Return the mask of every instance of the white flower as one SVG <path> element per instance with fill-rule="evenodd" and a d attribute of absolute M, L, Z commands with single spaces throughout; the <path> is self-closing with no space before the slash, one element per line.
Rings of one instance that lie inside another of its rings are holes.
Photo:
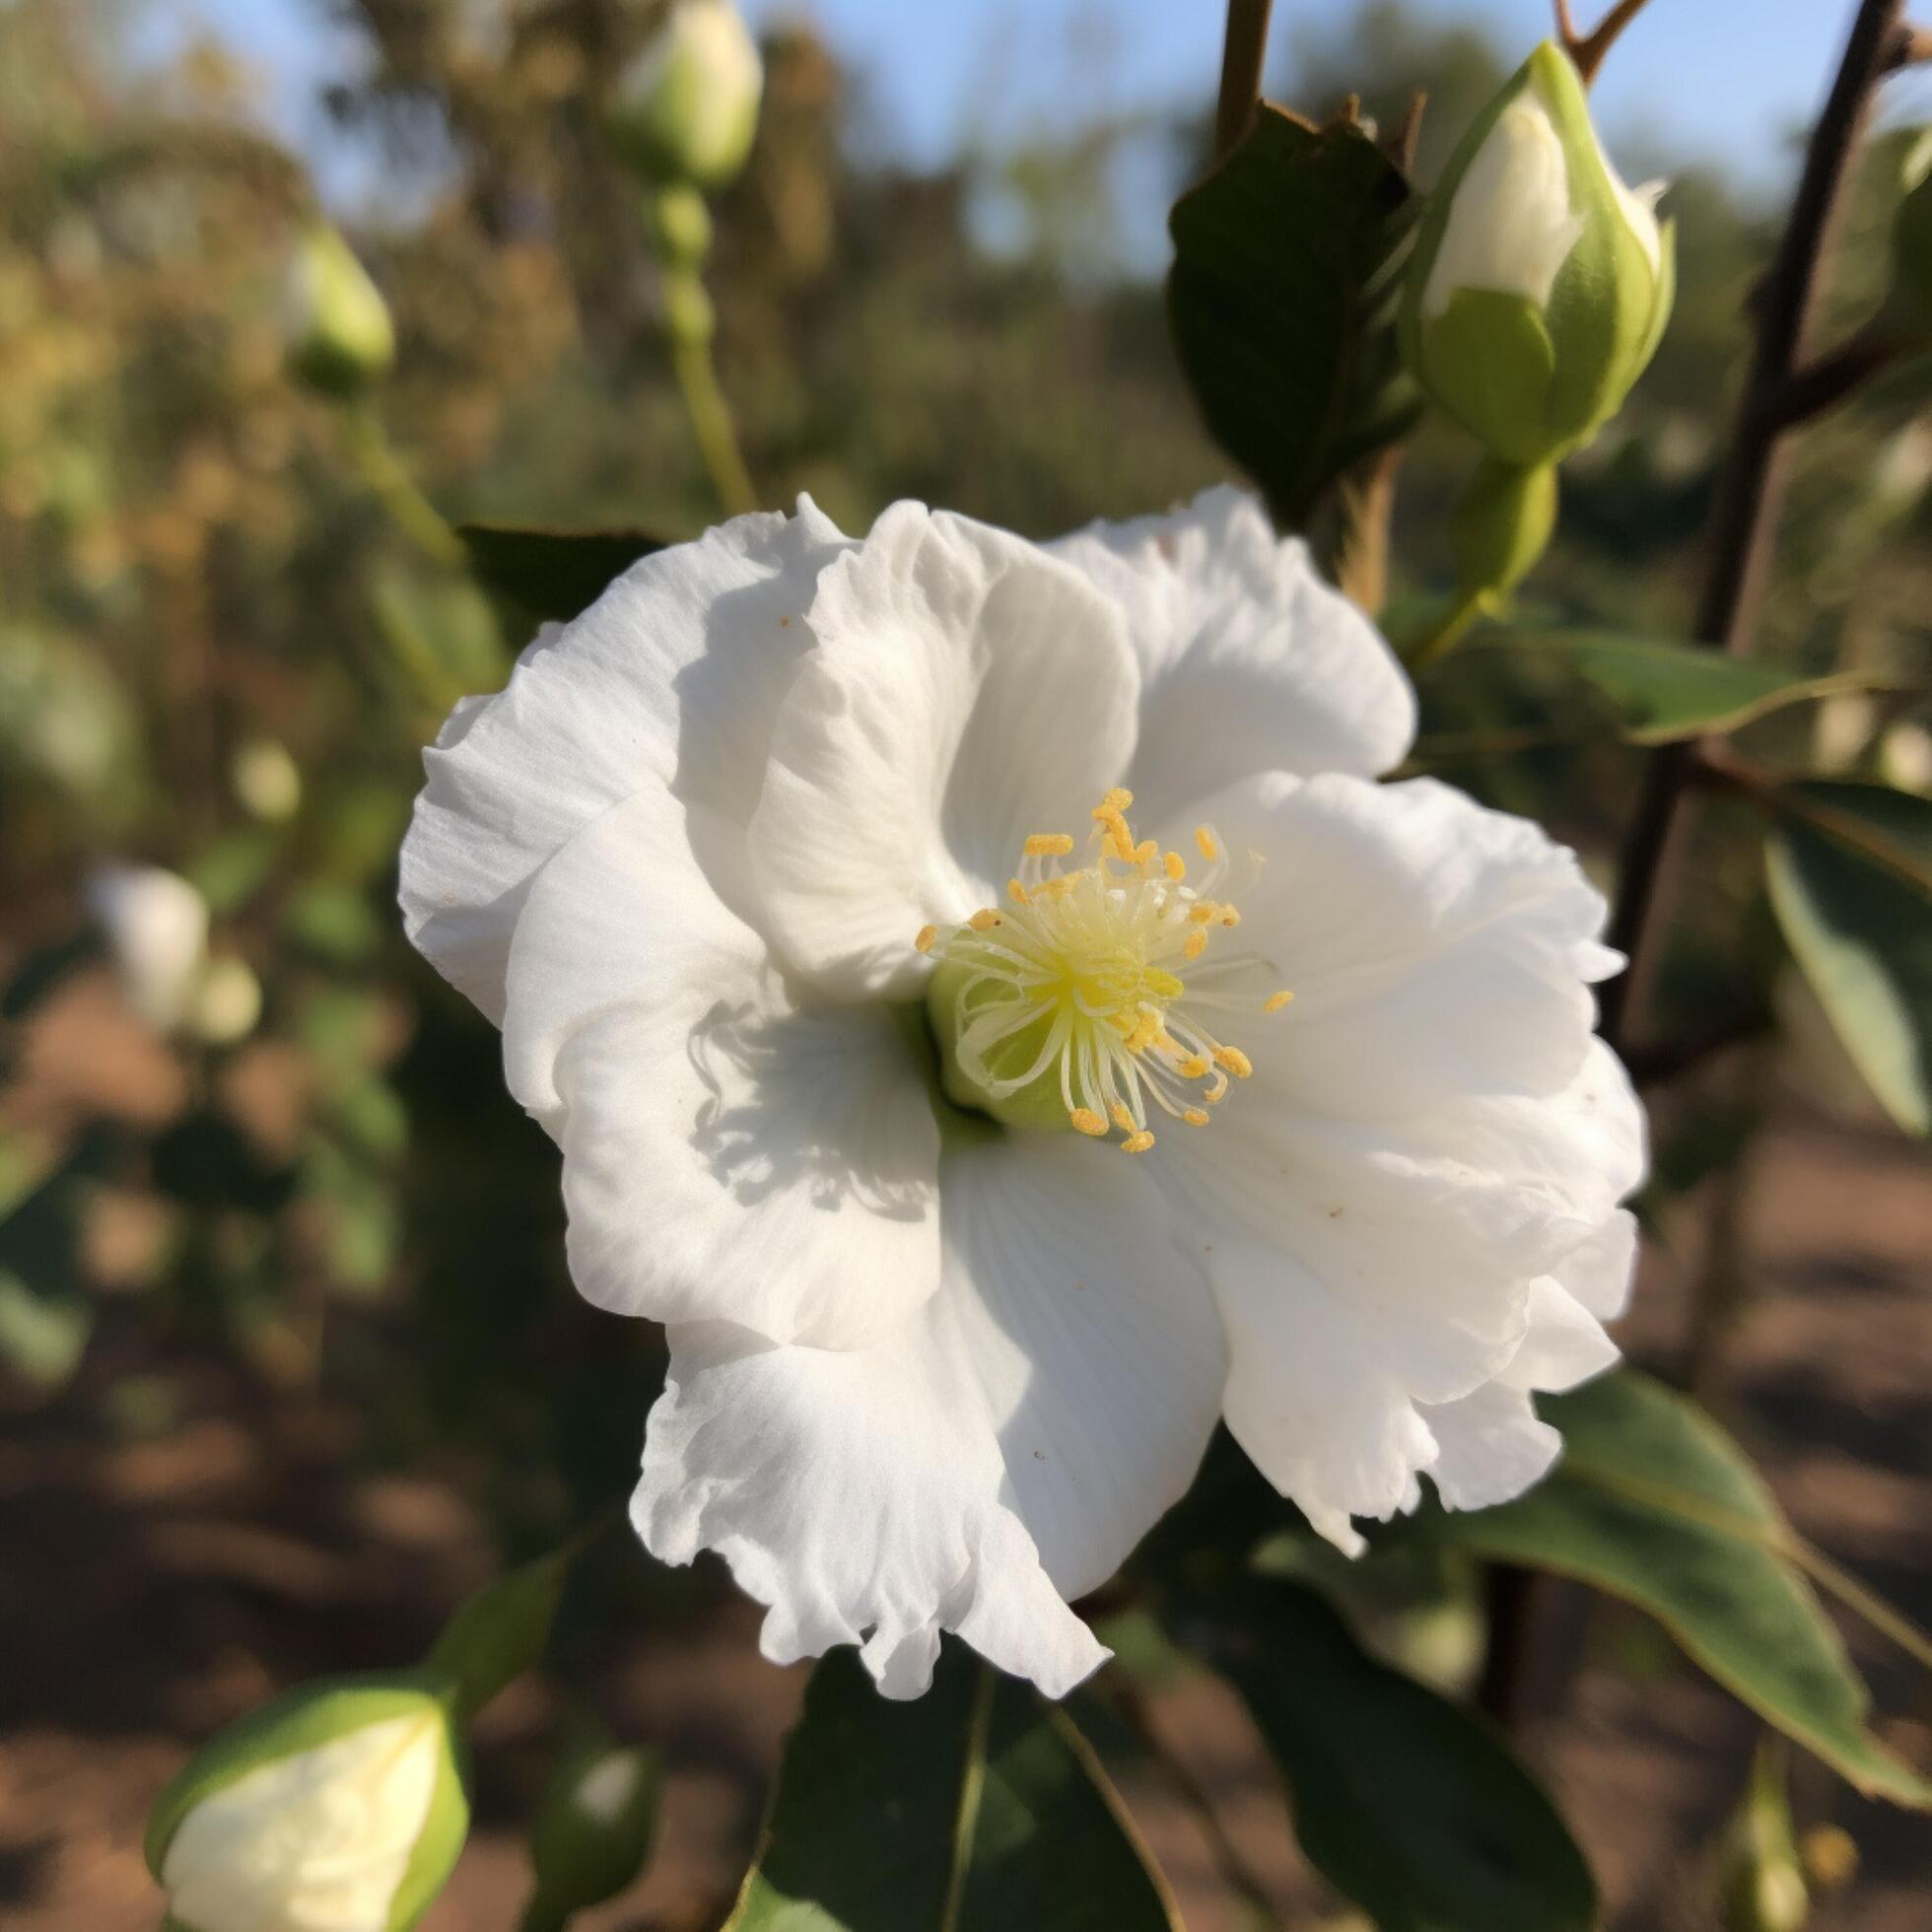
<path fill-rule="evenodd" d="M 214 1789 L 186 1812 L 169 1841 L 159 1877 L 169 1896 L 170 1920 L 200 1932 L 387 1932 L 394 1903 L 430 1819 L 448 1752 L 443 1716 L 426 1699 L 423 1708 L 364 1725 L 319 1745 L 268 1761 Z"/>
<path fill-rule="evenodd" d="M 210 920 L 205 899 L 188 881 L 159 866 L 108 863 L 92 872 L 85 887 L 88 906 L 103 932 L 124 998 L 136 1012 L 157 1029 L 168 1030 L 179 1025 L 187 1015 L 202 974 Z"/>
<path fill-rule="evenodd" d="M 1047 550 L 963 518 L 900 503 L 855 543 L 816 512 L 744 518 L 637 565 L 577 622 L 539 637 L 501 696 L 461 705 L 434 750 L 401 865 L 411 938 L 502 1027 L 509 1085 L 562 1145 L 574 1277 L 593 1302 L 669 1324 L 670 1382 L 651 1417 L 634 1518 L 649 1548 L 673 1563 L 713 1548 L 768 1611 L 762 1644 L 780 1662 L 856 1641 L 888 1695 L 924 1690 L 944 1628 L 1059 1695 L 1106 1654 L 1067 1604 L 1101 1583 L 1190 1482 L 1217 1416 L 1326 1536 L 1357 1549 L 1352 1521 L 1414 1506 L 1425 1471 L 1452 1507 L 1491 1503 L 1536 1481 L 1558 1449 L 1527 1391 L 1567 1387 L 1615 1358 L 1600 1324 L 1625 1297 L 1643 1132 L 1626 1078 L 1591 1032 L 1602 900 L 1543 833 L 1429 781 L 1374 785 L 1411 742 L 1414 697 L 1381 639 L 1247 499 L 1216 490 L 1180 515 L 1082 532 Z M 934 1035 L 957 1040 L 940 1076 L 982 1111 L 934 1110 L 928 1072 Z"/>

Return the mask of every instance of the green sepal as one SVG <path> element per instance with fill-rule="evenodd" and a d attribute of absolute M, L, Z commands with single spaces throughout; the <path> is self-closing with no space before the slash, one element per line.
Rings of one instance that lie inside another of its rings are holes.
<path fill-rule="evenodd" d="M 580 1546 L 580 1539 L 512 1571 L 477 1590 L 456 1609 L 423 1666 L 423 1674 L 448 1705 L 453 1722 L 465 1725 L 510 1683 L 533 1666 L 543 1653 L 570 1563 Z"/>
<path fill-rule="evenodd" d="M 1459 289 L 1440 314 L 1420 324 L 1423 379 L 1445 408 L 1487 451 L 1509 463 L 1526 466 L 1548 462 L 1556 449 L 1547 425 L 1556 374 L 1555 349 L 1542 314 L 1526 298 L 1494 290 Z"/>

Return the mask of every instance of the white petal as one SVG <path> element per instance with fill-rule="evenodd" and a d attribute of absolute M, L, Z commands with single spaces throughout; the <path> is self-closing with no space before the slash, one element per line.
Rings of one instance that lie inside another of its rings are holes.
<path fill-rule="evenodd" d="M 1434 780 L 1377 787 L 1346 776 L 1326 775 L 1304 782 L 1274 775 L 1229 789 L 1195 807 L 1235 854 L 1253 850 L 1262 860 L 1258 881 L 1238 898 L 1243 917 L 1240 949 L 1259 954 L 1295 1001 L 1246 1044 L 1266 1085 L 1311 1111 L 1357 1119 L 1388 1119 L 1470 1093 L 1547 1092 L 1573 1077 L 1587 1048 L 1595 1007 L 1584 978 L 1606 908 L 1570 854 L 1528 821 L 1485 809 Z"/>
<path fill-rule="evenodd" d="M 803 620 L 820 571 L 845 542 L 830 521 L 803 498 L 797 516 L 746 516 L 639 562 L 571 625 L 545 627 L 500 695 L 459 703 L 425 761 L 427 780 L 402 851 L 400 896 L 410 939 L 494 1021 L 502 1018 L 504 971 L 516 919 L 532 874 L 573 833 L 646 783 L 664 785 L 740 828 L 749 816 L 762 781 L 772 717 L 810 639 Z"/>
<path fill-rule="evenodd" d="M 1168 1241 L 1160 1200 L 1123 1157 L 1066 1135 L 970 1146 L 947 1156 L 944 1177 L 946 1278 L 917 1319 L 862 1352 L 769 1347 L 720 1326 L 673 1330 L 671 1381 L 652 1416 L 634 1516 L 646 1544 L 665 1561 L 686 1562 L 702 1547 L 722 1552 L 748 1593 L 770 1606 L 761 1645 L 778 1662 L 863 1640 L 865 1660 L 888 1696 L 918 1695 L 928 1685 L 942 1628 L 956 1631 L 999 1666 L 1063 1695 L 1106 1655 L 1064 1602 L 1105 1579 L 1159 1513 L 1187 1488 L 1213 1423 L 1224 1366 L 1219 1334 L 1198 1276 Z"/>
<path fill-rule="evenodd" d="M 1445 1505 L 1453 1509 L 1478 1509 L 1506 1501 L 1523 1492 L 1546 1474 L 1561 1451 L 1559 1431 L 1537 1418 L 1527 1393 L 1493 1382 L 1449 1405 L 1424 1409 L 1422 1414 L 1439 1449 L 1427 1472 Z"/>
<path fill-rule="evenodd" d="M 1633 1284 L 1637 1247 L 1637 1227 L 1634 1215 L 1623 1209 L 1610 1216 L 1594 1236 L 1571 1253 L 1554 1275 L 1560 1286 L 1585 1309 L 1601 1320 L 1615 1320 L 1626 1310 Z M 1640 1172 L 1623 1192 L 1633 1189 L 1641 1178 Z M 1604 1056 L 1616 1063 L 1606 1047 Z"/>
<path fill-rule="evenodd" d="M 810 614 L 816 644 L 778 716 L 765 789 L 750 829 L 749 852 L 765 923 L 792 965 L 844 996 L 910 996 L 928 970 L 911 945 L 922 925 L 962 920 L 1014 871 L 1026 834 L 1044 829 L 1085 833 L 1092 804 L 1125 768 L 1133 747 L 1138 680 L 1115 609 L 1072 571 L 1017 537 L 912 503 L 885 511 L 862 545 L 824 572 Z"/>
<path fill-rule="evenodd" d="M 1620 1352 L 1598 1321 L 1552 1276 L 1541 1276 L 1531 1284 L 1528 1308 L 1528 1326 L 1522 1344 L 1499 1379 L 1514 1390 L 1563 1392 L 1608 1369 L 1618 1358 Z"/>
<path fill-rule="evenodd" d="M 800 1008 L 767 960 L 764 943 L 718 899 L 689 850 L 686 809 L 655 784 L 593 821 L 544 866 L 529 889 L 509 961 L 504 1062 L 511 1089 L 563 1145 L 571 1269 L 581 1292 L 598 1305 L 667 1321 L 727 1320 L 776 1339 L 854 1346 L 908 1316 L 938 1281 L 937 1133 L 922 1070 L 884 1008 Z"/>
<path fill-rule="evenodd" d="M 1414 736 L 1416 707 L 1408 679 L 1368 617 L 1319 577 L 1300 539 L 1277 539 L 1259 502 L 1225 486 L 1205 493 L 1183 512 L 1117 524 L 1096 523 L 1050 546 L 1120 604 L 1143 672 L 1141 739 L 1127 781 L 1136 794 L 1137 815 L 1150 821 L 1228 782 L 1269 769 L 1308 776 L 1327 770 L 1374 777 L 1401 762 Z"/>

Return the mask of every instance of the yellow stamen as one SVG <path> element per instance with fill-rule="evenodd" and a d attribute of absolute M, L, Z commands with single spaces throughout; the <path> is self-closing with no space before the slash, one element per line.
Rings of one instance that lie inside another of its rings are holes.
<path fill-rule="evenodd" d="M 1189 933 L 1184 945 L 1185 956 L 1190 960 L 1198 959 L 1206 948 L 1209 936 L 1205 928 L 1198 927 Z"/>
<path fill-rule="evenodd" d="M 1135 849 L 1135 861 L 1138 865 L 1149 865 L 1158 853 L 1158 843 L 1150 839 L 1140 842 Z"/>
<path fill-rule="evenodd" d="M 1293 999 L 1293 992 L 1284 989 L 1270 996 L 1264 1003 L 1264 1012 L 1273 1013 L 1284 1008 Z"/>
<path fill-rule="evenodd" d="M 1036 833 L 1027 837 L 1024 842 L 1024 852 L 1029 856 L 1065 856 L 1073 850 L 1074 841 L 1071 835 L 1064 833 Z"/>
<path fill-rule="evenodd" d="M 1224 928 L 1233 929 L 1241 923 L 1241 916 L 1236 908 L 1230 904 L 1221 908 L 1219 922 Z"/>
<path fill-rule="evenodd" d="M 1101 803 L 1102 809 L 1116 813 L 1123 812 L 1134 803 L 1134 794 L 1126 787 L 1113 787 L 1105 794 Z M 1099 816 L 1100 812 L 1096 810 L 1095 817 Z"/>
<path fill-rule="evenodd" d="M 914 944 L 917 951 L 924 954 L 930 951 L 937 936 L 937 927 L 930 924 L 923 927 L 915 937 Z"/>
<path fill-rule="evenodd" d="M 1143 1130 L 1132 1135 L 1120 1143 L 1122 1153 L 1138 1154 L 1147 1151 L 1155 1144 L 1155 1137 L 1151 1131 Z"/>
<path fill-rule="evenodd" d="M 1025 886 L 1016 876 L 1007 881 L 1007 892 L 1014 904 L 1023 907 L 1029 903 L 1029 895 Z"/>
<path fill-rule="evenodd" d="M 987 908 L 974 912 L 968 923 L 973 930 L 983 932 L 1002 924 L 1002 917 L 997 910 Z"/>
<path fill-rule="evenodd" d="M 1106 1137 L 1108 1130 L 1106 1121 L 1098 1114 L 1087 1108 L 1082 1107 L 1070 1110 L 1070 1120 L 1072 1126 L 1082 1134 L 1094 1137 Z"/>
<path fill-rule="evenodd" d="M 1218 857 L 1218 847 L 1212 834 L 1206 825 L 1195 828 L 1195 842 L 1203 858 L 1211 862 Z"/>
<path fill-rule="evenodd" d="M 1249 1078 L 1254 1071 L 1252 1063 L 1246 1054 L 1237 1047 L 1222 1046 L 1215 1049 L 1213 1057 L 1217 1064 L 1239 1078 Z"/>
<path fill-rule="evenodd" d="M 1213 901 L 1202 901 L 1191 907 L 1188 916 L 1190 922 L 1199 925 L 1206 925 L 1214 919 L 1219 909 Z"/>
<path fill-rule="evenodd" d="M 1164 868 L 1169 879 L 1178 882 L 1184 879 L 1186 871 L 1185 861 L 1177 851 L 1169 850 L 1164 857 Z"/>
<path fill-rule="evenodd" d="M 1181 1117 L 1186 1124 L 1196 1127 L 1204 1127 L 1209 1124 L 1210 1116 L 1207 1111 L 1199 1108 L 1191 1108 L 1183 1111 Z"/>
<path fill-rule="evenodd" d="M 1198 1054 L 1189 1056 L 1180 1063 L 1176 1070 L 1183 1078 L 1192 1080 L 1206 1077 L 1210 1071 L 1211 1062 L 1208 1056 Z"/>
<path fill-rule="evenodd" d="M 1121 1102 L 1113 1102 L 1109 1108 L 1109 1113 L 1116 1127 L 1126 1133 L 1134 1133 L 1137 1124 L 1130 1110 Z"/>

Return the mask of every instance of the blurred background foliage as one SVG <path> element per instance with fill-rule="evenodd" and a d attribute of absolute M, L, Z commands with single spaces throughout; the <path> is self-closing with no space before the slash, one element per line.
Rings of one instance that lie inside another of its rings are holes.
<path fill-rule="evenodd" d="M 477 1508 L 506 1552 L 539 1548 L 627 1487 L 660 1358 L 647 1327 L 598 1318 L 568 1291 L 553 1150 L 503 1095 L 491 1030 L 404 945 L 393 907 L 395 854 L 429 739 L 456 695 L 497 687 L 533 626 L 391 516 L 398 468 L 448 518 L 696 533 L 716 512 L 665 359 L 633 189 L 598 135 L 597 91 L 653 11 L 621 0 L 340 0 L 371 58 L 327 108 L 396 185 L 351 231 L 396 320 L 394 374 L 361 405 L 319 398 L 287 373 L 280 292 L 314 193 L 298 162 L 255 130 L 249 77 L 210 42 L 158 72 L 126 54 L 139 6 L 11 0 L 0 15 L 0 1367 L 10 1428 L 54 1415 L 71 1438 L 165 1441 L 209 1409 L 251 1416 L 322 1389 L 358 1418 L 347 1457 L 366 1471 L 433 1469 Z M 849 529 L 898 496 L 922 497 L 1039 535 L 1182 499 L 1224 472 L 1174 371 L 1160 288 L 1131 239 L 1207 161 L 1208 122 L 1124 114 L 912 172 L 869 140 L 863 85 L 803 26 L 767 39 L 767 102 L 751 165 L 717 204 L 718 363 L 764 501 L 809 492 Z M 1670 172 L 1681 267 L 1675 320 L 1627 411 L 1567 473 L 1558 544 L 1528 588 L 1539 605 L 1611 626 L 1683 634 L 1722 432 L 1776 214 L 1717 172 L 1630 154 L 1628 174 Z M 1809 673 L 1859 667 L 1924 686 L 1932 664 L 1931 378 L 1921 360 L 1800 440 L 1760 656 Z M 1558 670 L 1461 677 L 1429 705 L 1424 763 L 1461 786 L 1556 826 L 1599 867 L 1628 808 L 1638 752 L 1602 728 L 1601 706 Z M 1778 1004 L 1797 1016 L 1792 1073 L 1824 1108 L 1869 1107 L 1771 940 L 1756 845 L 1706 813 L 1658 1008 L 1665 1019 Z M 155 1033 L 119 1002 L 91 938 L 81 881 L 107 857 L 167 864 L 206 895 L 215 956 L 244 963 L 262 991 L 258 1022 Z M 1386 126 L 1423 87 L 1422 181 L 1516 58 L 1481 34 L 1376 0 L 1342 34 L 1294 35 L 1271 95 L 1320 114 L 1372 77 L 1363 109 Z M 1932 783 L 1932 738 L 1910 698 L 1873 693 L 1789 711 L 1753 729 L 1760 759 Z M 1762 1108 L 1763 1070 L 1731 1070 L 1661 1107 L 1657 1208 L 1735 1152 Z M 1446 575 L 1445 516 L 1467 451 L 1429 426 L 1409 454 L 1396 515 L 1397 594 Z M 1872 143 L 1835 262 L 1831 315 L 1852 323 L 1876 299 L 1902 135 Z M 716 1584 L 632 1569 L 607 1586 L 665 1602 Z"/>

